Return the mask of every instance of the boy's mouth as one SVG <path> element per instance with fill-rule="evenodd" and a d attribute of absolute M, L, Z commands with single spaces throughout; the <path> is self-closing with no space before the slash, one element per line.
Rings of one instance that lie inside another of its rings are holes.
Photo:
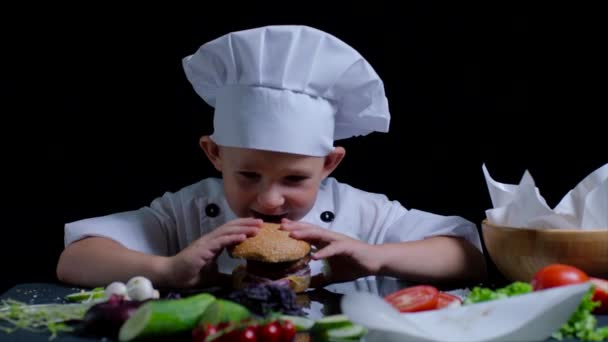
<path fill-rule="evenodd" d="M 250 210 L 253 216 L 253 217 L 261 219 L 265 222 L 276 223 L 280 223 L 282 218 L 286 218 L 288 214 L 286 213 L 278 215 L 268 215 L 260 213 L 254 210 Z"/>

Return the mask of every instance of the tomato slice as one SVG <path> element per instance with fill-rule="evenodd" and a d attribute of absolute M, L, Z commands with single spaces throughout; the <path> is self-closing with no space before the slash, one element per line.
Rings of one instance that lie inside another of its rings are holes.
<path fill-rule="evenodd" d="M 448 293 L 440 292 L 438 296 L 438 300 L 436 308 L 441 309 L 451 305 L 461 305 L 462 301 L 459 297 L 452 295 Z"/>
<path fill-rule="evenodd" d="M 590 280 L 595 286 L 594 294 L 592 298 L 593 301 L 597 301 L 602 304 L 598 307 L 594 308 L 593 314 L 608 314 L 608 280 L 604 279 L 597 278 L 591 277 Z"/>
<path fill-rule="evenodd" d="M 439 295 L 439 291 L 435 287 L 428 285 L 419 285 L 405 288 L 390 294 L 384 297 L 385 300 L 394 307 L 401 312 L 415 312 L 435 309 L 437 305 Z"/>

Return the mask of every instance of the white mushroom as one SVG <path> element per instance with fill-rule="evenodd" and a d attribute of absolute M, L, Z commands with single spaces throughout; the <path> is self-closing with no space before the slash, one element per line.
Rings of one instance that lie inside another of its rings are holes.
<path fill-rule="evenodd" d="M 132 300 L 141 301 L 155 297 L 154 296 L 154 289 L 150 280 L 146 278 L 141 276 L 137 276 L 132 278 L 128 281 L 126 286 L 128 295 Z"/>
<path fill-rule="evenodd" d="M 121 282 L 113 282 L 107 286 L 104 291 L 105 297 L 109 298 L 114 294 L 125 297 L 127 297 L 127 288 L 125 284 Z"/>

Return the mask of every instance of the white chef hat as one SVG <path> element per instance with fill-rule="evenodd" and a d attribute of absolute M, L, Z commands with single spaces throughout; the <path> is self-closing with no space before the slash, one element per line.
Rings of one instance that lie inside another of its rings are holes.
<path fill-rule="evenodd" d="M 334 36 L 309 26 L 281 26 L 268 26 L 230 33 L 204 44 L 193 54 L 182 59 L 185 73 L 197 94 L 215 109 L 213 140 L 219 145 L 250 148 L 315 156 L 325 156 L 333 150 L 333 141 L 360 135 L 366 135 L 374 131 L 388 132 L 390 115 L 382 81 L 368 62 L 354 49 Z"/>

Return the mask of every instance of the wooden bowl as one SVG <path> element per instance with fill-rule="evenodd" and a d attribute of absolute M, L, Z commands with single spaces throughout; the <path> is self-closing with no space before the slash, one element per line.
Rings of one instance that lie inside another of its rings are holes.
<path fill-rule="evenodd" d="M 604 278 L 608 278 L 608 229 L 581 230 L 577 229 L 539 229 L 506 227 L 490 224 L 487 219 L 482 221 L 482 234 L 487 252 L 499 271 L 509 280 L 529 282 L 537 271 L 543 267 L 555 263 L 566 264 L 577 267 L 591 276 Z"/>

